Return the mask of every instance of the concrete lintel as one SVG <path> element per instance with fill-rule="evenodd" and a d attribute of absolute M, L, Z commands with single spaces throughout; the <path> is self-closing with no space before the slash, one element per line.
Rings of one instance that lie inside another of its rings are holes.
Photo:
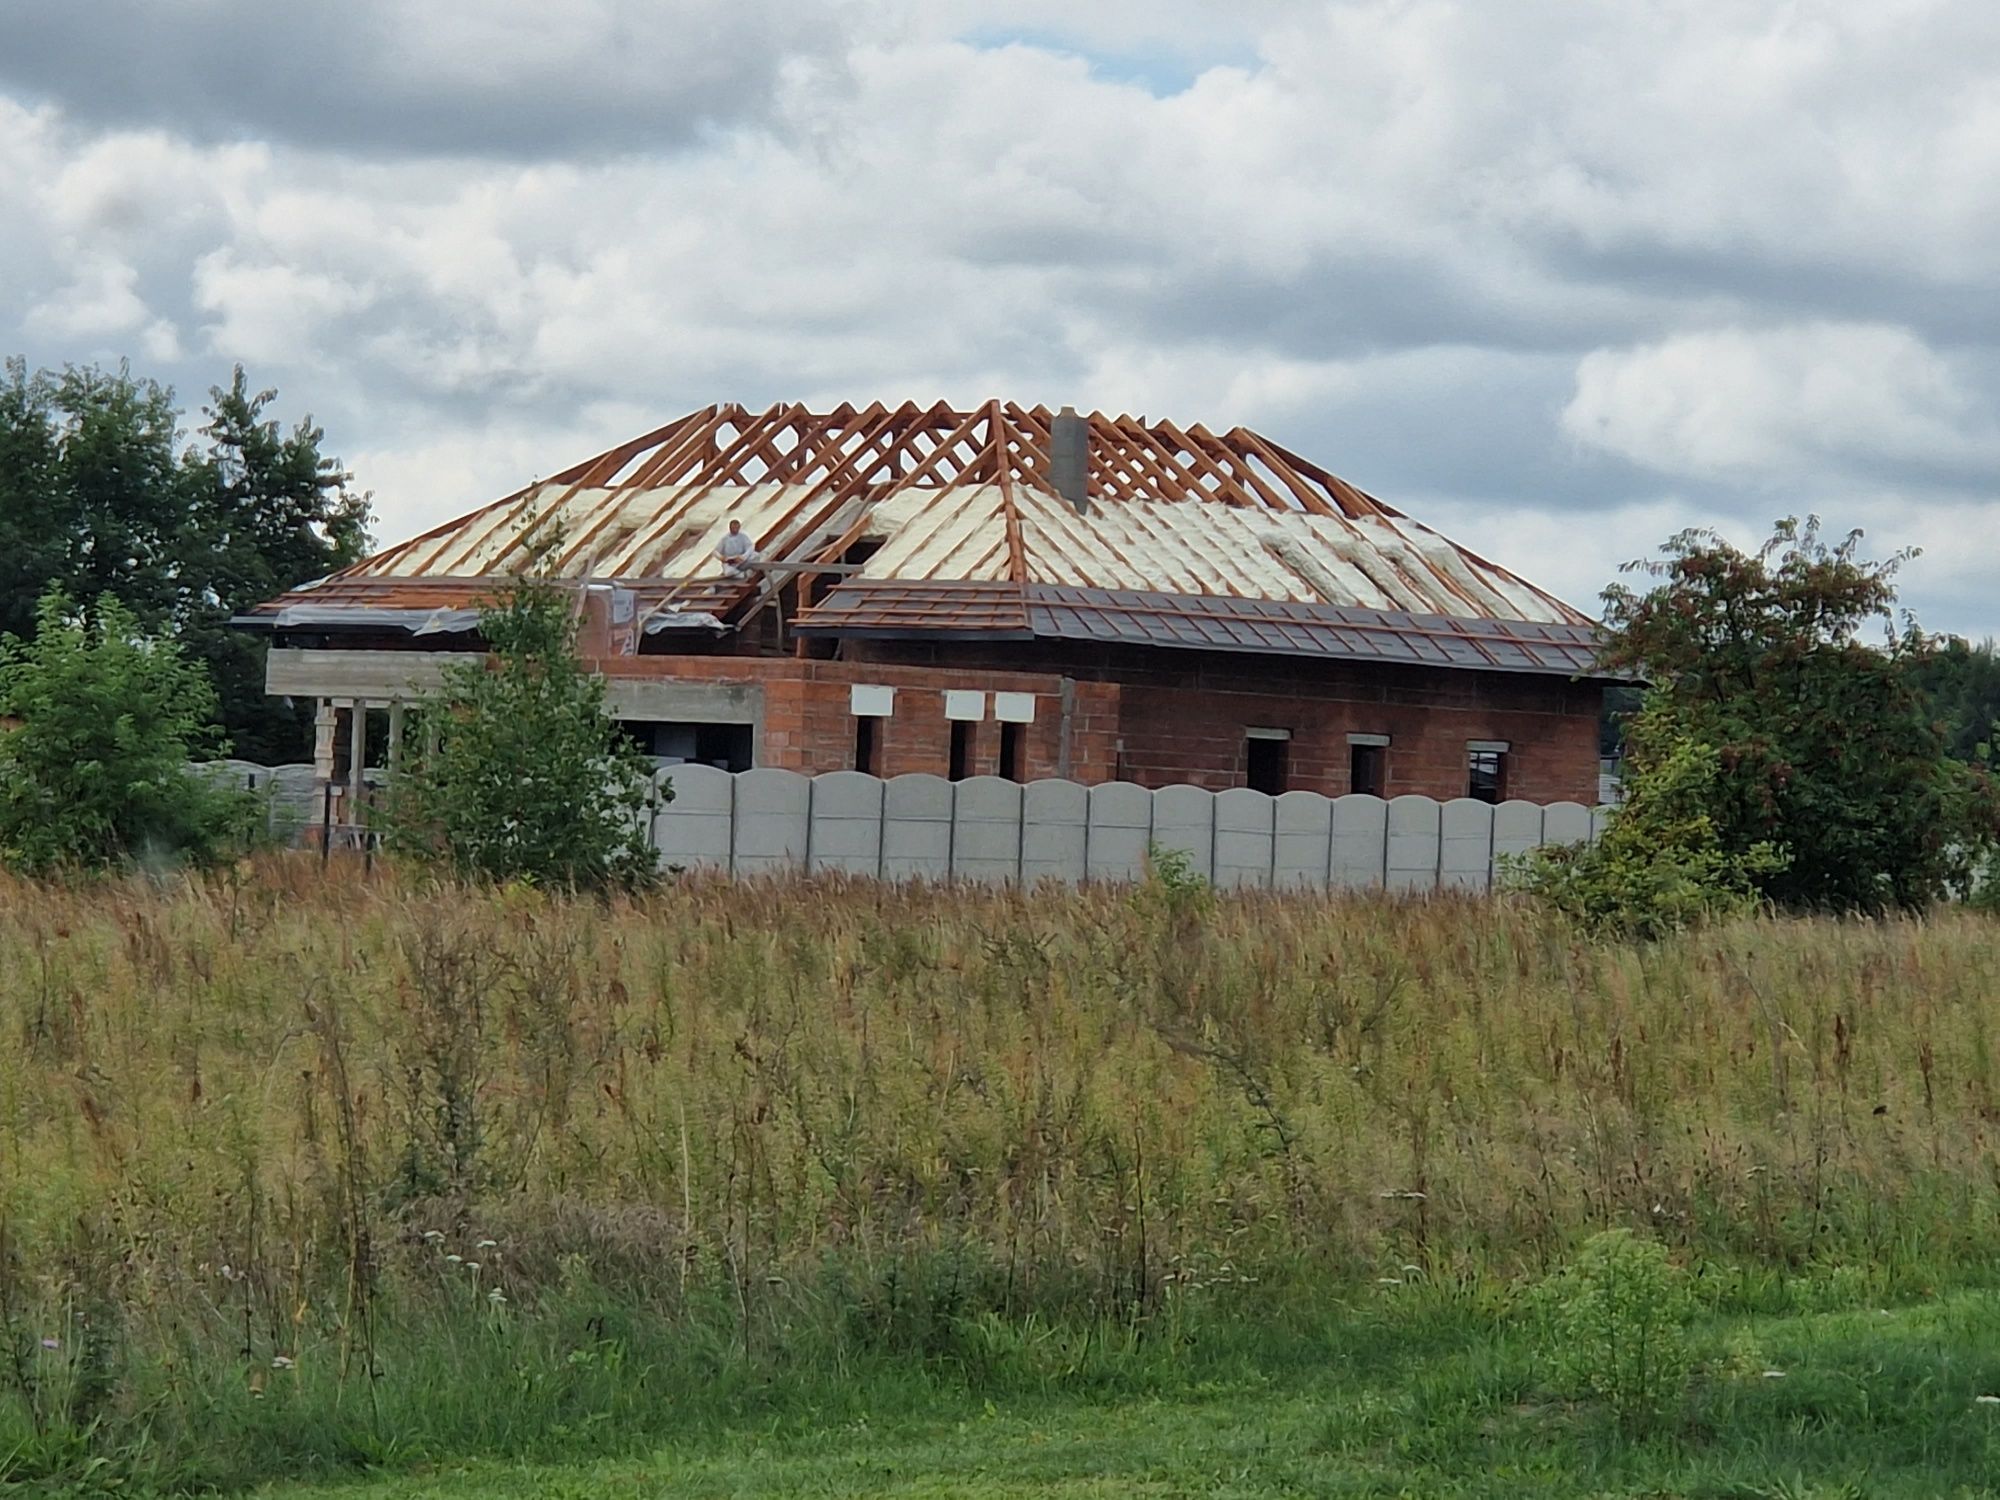
<path fill-rule="evenodd" d="M 668 722 L 741 723 L 761 727 L 763 712 L 762 685 L 746 683 L 707 683 L 614 676 L 606 678 L 606 707 L 616 718 Z"/>
<path fill-rule="evenodd" d="M 441 687 L 445 665 L 475 659 L 469 652 L 422 652 L 272 648 L 267 657 L 266 692 L 273 695 L 350 701 L 359 697 L 386 703 L 408 698 Z"/>

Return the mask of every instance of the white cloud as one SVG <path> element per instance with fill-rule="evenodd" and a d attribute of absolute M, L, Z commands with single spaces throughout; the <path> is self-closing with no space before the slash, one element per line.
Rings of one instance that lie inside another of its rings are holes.
<path fill-rule="evenodd" d="M 206 334 L 209 349 L 227 361 L 296 362 L 330 353 L 333 326 L 340 318 L 365 310 L 374 299 L 372 289 L 330 274 L 244 257 L 225 249 L 207 254 L 195 263 L 192 281 L 194 306 L 211 317 Z"/>
<path fill-rule="evenodd" d="M 86 256 L 76 268 L 69 283 L 26 314 L 25 326 L 32 334 L 88 341 L 137 329 L 148 320 L 148 308 L 136 293 L 137 269 L 108 256 Z"/>
<path fill-rule="evenodd" d="M 1817 322 L 1762 330 L 1728 329 L 1677 335 L 1651 344 L 1593 351 L 1578 364 L 1576 394 L 1562 414 L 1563 427 L 1574 439 L 1652 469 L 1709 479 L 1793 481 L 1841 475 L 1855 465 L 1972 466 L 2000 470 L 2000 437 L 1956 369 L 1907 329 L 1879 324 Z"/>

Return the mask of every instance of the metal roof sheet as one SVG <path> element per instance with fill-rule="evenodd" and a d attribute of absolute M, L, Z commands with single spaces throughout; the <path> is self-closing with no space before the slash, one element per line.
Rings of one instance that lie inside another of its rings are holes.
<path fill-rule="evenodd" d="M 1276 654 L 1568 676 L 1598 675 L 1596 627 L 1566 622 L 1512 622 L 1300 602 L 1044 585 L 945 585 L 849 581 L 794 623 L 799 635 L 889 637 L 1001 629 L 1038 638 L 1111 644 Z"/>

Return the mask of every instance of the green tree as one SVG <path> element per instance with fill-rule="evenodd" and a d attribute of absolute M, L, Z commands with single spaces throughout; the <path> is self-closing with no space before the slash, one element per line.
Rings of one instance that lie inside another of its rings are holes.
<path fill-rule="evenodd" d="M 1915 668 L 1937 649 L 1910 621 L 1896 625 L 1893 577 L 1902 555 L 1878 563 L 1858 556 L 1859 532 L 1830 545 L 1810 519 L 1782 521 L 1761 549 L 1744 553 L 1707 532 L 1687 531 L 1669 540 L 1659 560 L 1628 565 L 1656 580 L 1646 591 L 1617 586 L 1606 591 L 1607 667 L 1632 671 L 1651 682 L 1644 711 L 1627 726 L 1627 780 L 1635 804 L 1646 806 L 1648 779 L 1666 774 L 1691 747 L 1714 756 L 1715 775 L 1701 796 L 1715 853 L 1753 878 L 1759 894 L 1786 907 L 1866 911 L 1923 905 L 1963 885 L 1991 847 L 2000 818 L 1986 773 L 1949 758 L 1945 735 L 1913 681 Z M 1861 639 L 1871 625 L 1885 628 L 1879 646 Z"/>
<path fill-rule="evenodd" d="M 185 576 L 194 583 L 185 602 L 180 637 L 191 655 L 205 665 L 217 687 L 219 723 L 240 756 L 266 762 L 297 758 L 308 741 L 312 707 L 270 698 L 263 689 L 267 640 L 228 627 L 229 617 L 279 593 L 337 570 L 363 556 L 367 543 L 368 498 L 349 489 L 353 475 L 320 450 L 324 432 L 307 417 L 286 434 L 268 414 L 276 390 L 251 391 L 239 365 L 229 387 L 212 390 L 200 447 L 188 450 L 183 460 Z"/>
<path fill-rule="evenodd" d="M 34 633 L 36 601 L 60 572 L 62 543 L 59 521 L 62 508 L 56 501 L 60 456 L 50 382 L 42 375 L 30 379 L 22 360 L 9 360 L 0 387 L 0 635 L 26 636 Z"/>
<path fill-rule="evenodd" d="M 2000 721 L 2000 655 L 1991 639 L 1976 646 L 1960 638 L 1946 638 L 1911 664 L 1912 681 L 1928 702 L 1930 713 L 1945 727 L 1947 749 L 1955 758 L 1969 762 L 1990 760 Z"/>
<path fill-rule="evenodd" d="M 308 740 L 304 713 L 266 699 L 263 688 L 264 643 L 226 628 L 230 614 L 356 560 L 366 546 L 367 500 L 349 489 L 351 475 L 319 451 L 324 434 L 307 419 L 285 434 L 267 413 L 276 393 L 252 391 L 240 366 L 227 388 L 215 388 L 199 445 L 181 449 L 180 413 L 170 389 L 132 376 L 128 367 L 34 372 L 15 358 L 0 383 L 0 630 L 25 637 L 37 628 L 35 602 L 51 587 L 76 600 L 117 599 L 145 632 L 171 632 L 209 672 L 218 689 L 216 717 L 241 753 L 263 759 L 297 758 Z"/>
<path fill-rule="evenodd" d="M 650 841 L 650 809 L 672 795 L 669 786 L 654 787 L 651 762 L 606 714 L 604 682 L 583 667 L 576 652 L 576 626 L 566 592 L 541 579 L 520 579 L 504 597 L 481 611 L 481 629 L 490 658 L 447 666 L 444 687 L 416 705 L 403 763 L 393 781 L 384 823 L 393 846 L 465 877 L 492 880 L 522 879 L 568 889 L 642 885 L 654 877 L 657 859 Z"/>
<path fill-rule="evenodd" d="M 210 741 L 214 694 L 204 675 L 172 642 L 146 636 L 126 606 L 108 597 L 86 619 L 53 591 L 40 600 L 33 639 L 9 635 L 0 647 L 0 858 L 30 872 L 110 866 L 137 858 L 181 857 L 204 863 L 238 848 L 249 832 L 252 804 L 246 796 L 216 787 L 191 770 L 188 761 Z"/>
<path fill-rule="evenodd" d="M 0 557 L 0 620 L 10 634 L 25 635 L 36 629 L 36 601 L 52 588 L 75 600 L 118 599 L 147 631 L 173 624 L 178 595 L 182 500 L 176 455 L 177 415 L 169 389 L 133 377 L 123 365 L 114 373 L 88 368 L 30 374 L 19 359 L 9 361 L 0 411 L 0 535 L 17 544 Z"/>

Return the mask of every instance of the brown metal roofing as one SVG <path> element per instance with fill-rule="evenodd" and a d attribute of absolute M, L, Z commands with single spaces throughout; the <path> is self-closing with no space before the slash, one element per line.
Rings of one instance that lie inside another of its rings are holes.
<path fill-rule="evenodd" d="M 465 607 L 532 561 L 558 576 L 618 581 L 640 592 L 644 611 L 710 615 L 733 626 L 765 606 L 783 579 L 824 564 L 848 568 L 841 581 L 1023 586 L 1364 609 L 1474 619 L 1587 624 L 1577 610 L 1271 441 L 1240 427 L 1218 435 L 1201 426 L 1094 414 L 1086 418 L 1086 503 L 1081 511 L 1056 493 L 1051 475 L 1051 413 L 996 401 L 969 408 L 870 405 L 815 412 L 784 404 L 756 414 L 734 405 L 705 408 L 264 606 L 254 613 L 274 622 L 286 607 L 393 608 Z M 741 521 L 768 563 L 783 565 L 747 582 L 723 578 L 712 554 L 732 518 Z"/>
<path fill-rule="evenodd" d="M 1586 624 L 1486 620 L 1319 604 L 1033 585 L 943 586 L 892 582 L 841 586 L 795 624 L 796 633 L 811 636 L 886 638 L 970 635 L 1302 656 L 1567 676 L 1594 676 L 1597 670 L 1596 628 Z"/>

